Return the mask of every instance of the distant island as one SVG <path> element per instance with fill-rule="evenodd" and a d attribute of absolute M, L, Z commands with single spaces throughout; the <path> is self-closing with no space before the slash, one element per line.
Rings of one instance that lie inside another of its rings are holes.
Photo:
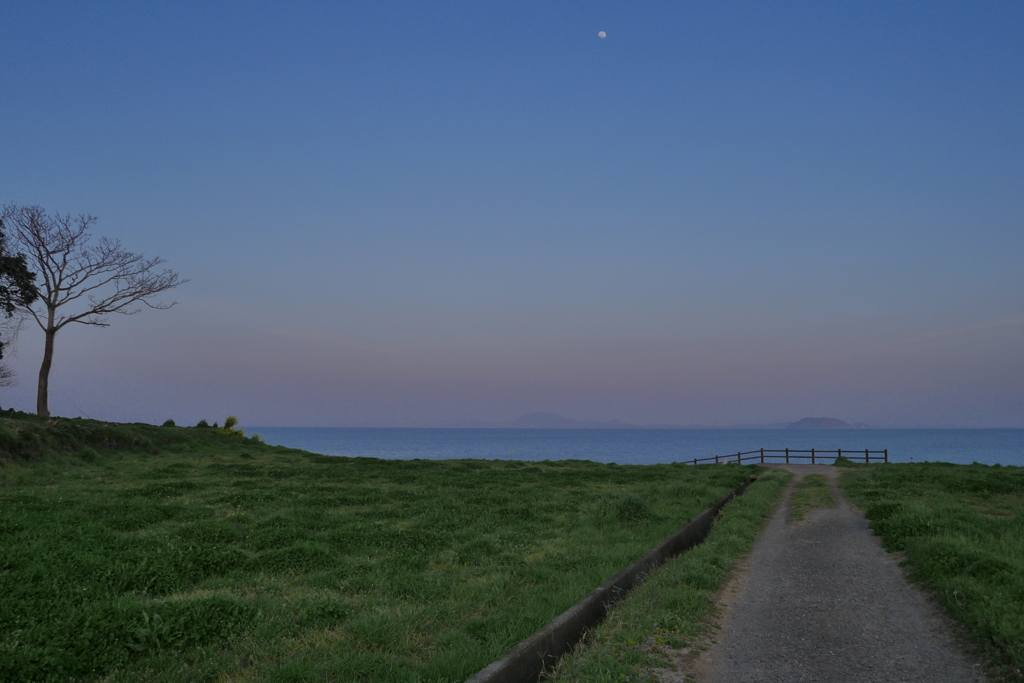
<path fill-rule="evenodd" d="M 862 423 L 850 423 L 834 418 L 804 418 L 794 423 L 748 424 L 716 426 L 708 425 L 687 425 L 665 424 L 640 425 L 627 423 L 616 419 L 611 421 L 578 420 L 551 413 L 537 412 L 522 416 L 510 423 L 499 425 L 486 425 L 520 429 L 858 429 L 868 427 Z"/>

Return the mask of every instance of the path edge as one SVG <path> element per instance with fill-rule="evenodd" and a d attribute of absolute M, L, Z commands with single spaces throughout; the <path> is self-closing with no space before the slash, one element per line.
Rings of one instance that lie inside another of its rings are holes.
<path fill-rule="evenodd" d="M 503 655 L 469 679 L 465 683 L 530 683 L 537 681 L 542 671 L 553 666 L 562 655 L 569 651 L 591 629 L 603 620 L 611 607 L 644 581 L 647 574 L 668 560 L 700 543 L 707 537 L 715 517 L 724 505 L 744 492 L 757 477 L 753 475 L 749 480 L 728 493 L 713 505 L 706 509 L 641 557 L 543 627 L 514 646 Z"/>

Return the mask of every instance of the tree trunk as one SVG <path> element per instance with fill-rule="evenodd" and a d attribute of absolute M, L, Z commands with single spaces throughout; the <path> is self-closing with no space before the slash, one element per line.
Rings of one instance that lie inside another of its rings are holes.
<path fill-rule="evenodd" d="M 49 417 L 50 413 L 48 407 L 48 378 L 52 363 L 52 359 L 56 329 L 48 329 L 43 332 L 45 332 L 45 341 L 44 354 L 39 373 L 37 399 L 37 415 L 44 417 Z"/>

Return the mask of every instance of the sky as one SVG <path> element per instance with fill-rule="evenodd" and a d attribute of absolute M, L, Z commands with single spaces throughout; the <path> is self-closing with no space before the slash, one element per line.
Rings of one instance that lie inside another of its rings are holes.
<path fill-rule="evenodd" d="M 1017 2 L 289 2 L 11 2 L 0 4 L 0 202 L 98 217 L 93 233 L 119 239 L 130 250 L 163 257 L 187 282 L 162 299 L 174 308 L 110 318 L 110 328 L 72 326 L 59 332 L 49 386 L 52 413 L 109 420 L 188 424 L 237 414 L 243 426 L 459 426 L 507 422 L 539 410 L 577 419 L 688 425 L 771 423 L 826 416 L 883 427 L 1024 427 L 1024 4 Z M 20 384 L 0 391 L 0 405 L 33 412 L 43 335 L 28 321 L 8 362 Z"/>

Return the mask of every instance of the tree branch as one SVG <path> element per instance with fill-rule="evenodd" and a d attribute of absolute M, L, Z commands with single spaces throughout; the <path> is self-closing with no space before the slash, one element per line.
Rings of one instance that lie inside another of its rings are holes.
<path fill-rule="evenodd" d="M 171 308 L 175 303 L 154 302 L 149 299 L 188 281 L 169 269 L 158 272 L 152 270 L 165 263 L 164 259 L 127 251 L 118 240 L 102 237 L 90 244 L 92 237 L 90 230 L 97 218 L 83 214 L 73 219 L 70 214 L 50 216 L 39 206 L 25 207 L 11 205 L 4 207 L 3 218 L 14 227 L 14 240 L 27 251 L 33 267 L 38 268 L 43 279 L 40 289 L 42 310 L 25 306 L 43 330 L 56 331 L 71 323 L 108 326 L 104 316 L 114 313 L 131 315 L 141 310 L 128 308 L 137 303 L 158 309 Z M 66 305 L 88 301 L 77 311 L 60 315 L 56 314 Z"/>

